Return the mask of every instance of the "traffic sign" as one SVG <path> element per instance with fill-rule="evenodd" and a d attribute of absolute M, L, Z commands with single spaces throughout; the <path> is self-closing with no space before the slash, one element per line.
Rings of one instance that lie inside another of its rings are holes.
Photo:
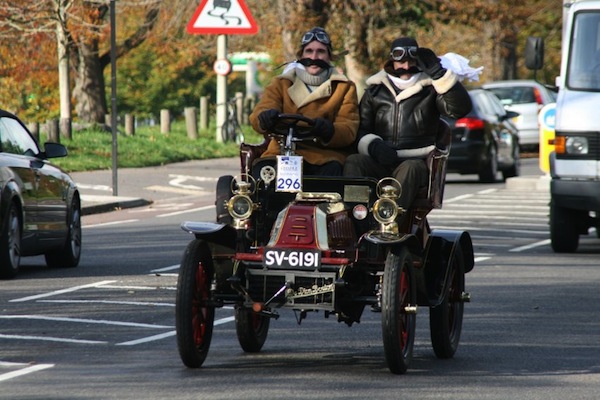
<path fill-rule="evenodd" d="M 232 68 L 232 66 L 228 59 L 219 59 L 214 62 L 213 69 L 215 73 L 222 76 L 226 76 L 231 72 Z"/>
<path fill-rule="evenodd" d="M 187 32 L 194 34 L 255 34 L 259 31 L 256 23 L 243 0 L 202 0 L 194 15 L 187 25 Z"/>

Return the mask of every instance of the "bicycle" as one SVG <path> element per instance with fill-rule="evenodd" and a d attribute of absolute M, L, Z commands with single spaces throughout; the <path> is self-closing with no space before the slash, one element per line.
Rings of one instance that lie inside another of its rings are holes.
<path fill-rule="evenodd" d="M 233 97 L 226 102 L 227 110 L 227 114 L 226 119 L 224 123 L 221 128 L 222 138 L 224 142 L 229 141 L 234 141 L 238 144 L 241 144 L 244 140 L 244 134 L 239 123 L 237 116 L 237 103 L 238 97 Z"/>

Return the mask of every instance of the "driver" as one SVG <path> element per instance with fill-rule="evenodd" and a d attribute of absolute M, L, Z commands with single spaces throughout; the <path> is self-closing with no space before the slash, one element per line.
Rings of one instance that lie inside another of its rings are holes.
<path fill-rule="evenodd" d="M 266 88 L 260 100 L 249 117 L 251 124 L 256 131 L 265 135 L 277 125 L 279 113 L 299 114 L 315 120 L 315 124 L 309 135 L 316 137 L 316 141 L 297 142 L 296 153 L 303 156 L 303 174 L 314 175 L 341 176 L 344 162 L 356 137 L 359 123 L 358 103 L 356 85 L 330 63 L 335 57 L 332 53 L 332 44 L 329 36 L 323 28 L 314 27 L 302 36 L 301 46 L 297 54 L 298 60 L 288 64 L 282 74 L 274 78 Z M 276 140 L 271 140 L 267 149 L 253 167 L 253 176 L 265 164 L 273 164 L 274 157 L 280 154 L 279 146 Z"/>

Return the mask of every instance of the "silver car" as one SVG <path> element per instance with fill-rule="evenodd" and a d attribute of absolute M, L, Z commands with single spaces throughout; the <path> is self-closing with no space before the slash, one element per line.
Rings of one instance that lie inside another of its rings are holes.
<path fill-rule="evenodd" d="M 519 141 L 521 149 L 534 150 L 539 150 L 539 130 L 538 115 L 541 108 L 545 105 L 556 101 L 556 93 L 550 90 L 541 84 L 533 80 L 507 80 L 505 81 L 496 81 L 488 83 L 482 85 L 483 88 L 491 91 L 499 98 L 506 109 L 512 111 L 519 113 L 519 116 L 514 118 L 514 122 L 519 132 Z"/>

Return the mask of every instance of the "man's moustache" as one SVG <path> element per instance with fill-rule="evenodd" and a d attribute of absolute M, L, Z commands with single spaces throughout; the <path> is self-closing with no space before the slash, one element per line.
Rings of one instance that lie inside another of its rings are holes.
<path fill-rule="evenodd" d="M 407 69 L 403 68 L 399 68 L 395 69 L 391 72 L 391 75 L 398 77 L 399 77 L 406 74 L 410 74 L 412 75 L 421 72 L 421 70 L 415 66 L 412 66 Z"/>
<path fill-rule="evenodd" d="M 298 62 L 306 67 L 314 65 L 324 69 L 330 68 L 331 66 L 329 63 L 323 60 L 319 59 L 301 58 L 303 59 L 298 60 Z"/>

